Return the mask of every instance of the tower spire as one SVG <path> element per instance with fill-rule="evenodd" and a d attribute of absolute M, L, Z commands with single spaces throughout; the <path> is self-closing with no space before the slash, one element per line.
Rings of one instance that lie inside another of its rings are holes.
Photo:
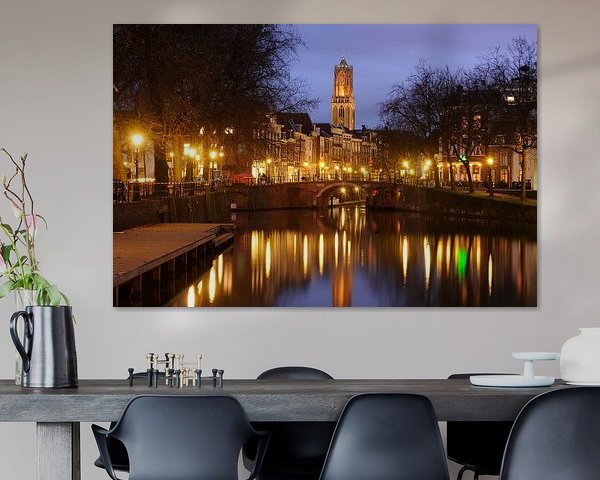
<path fill-rule="evenodd" d="M 349 64 L 343 54 L 339 64 L 334 66 L 334 83 L 333 94 L 331 100 L 331 124 L 338 126 L 342 126 L 350 130 L 355 130 L 355 101 L 353 91 L 353 67 Z"/>

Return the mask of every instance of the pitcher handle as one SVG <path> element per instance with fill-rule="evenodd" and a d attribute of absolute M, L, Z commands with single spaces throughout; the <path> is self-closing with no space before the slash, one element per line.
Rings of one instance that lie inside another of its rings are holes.
<path fill-rule="evenodd" d="M 30 369 L 31 352 L 32 348 L 33 323 L 29 314 L 25 311 L 18 311 L 11 316 L 10 325 L 10 332 L 12 340 L 23 361 L 23 371 L 28 373 Z M 25 347 L 18 337 L 17 325 L 19 317 L 23 317 L 24 323 L 24 339 Z"/>

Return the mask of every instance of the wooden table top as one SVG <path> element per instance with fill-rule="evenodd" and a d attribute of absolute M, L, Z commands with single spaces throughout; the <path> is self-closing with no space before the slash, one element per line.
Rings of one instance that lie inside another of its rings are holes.
<path fill-rule="evenodd" d="M 112 421 L 118 419 L 126 403 L 135 396 L 144 394 L 175 395 L 205 395 L 226 394 L 237 398 L 243 406 L 251 421 L 336 421 L 346 403 L 352 396 L 363 393 L 411 393 L 424 395 L 431 400 L 439 420 L 490 421 L 513 420 L 524 405 L 535 396 L 548 391 L 568 387 L 558 380 L 553 387 L 533 388 L 504 388 L 474 387 L 465 379 L 441 380 L 401 379 L 305 380 L 225 380 L 223 388 L 213 388 L 211 380 L 203 381 L 202 388 L 186 387 L 178 389 L 161 385 L 157 388 L 148 388 L 144 381 L 136 379 L 136 384 L 130 388 L 127 380 L 81 380 L 78 389 L 27 389 L 15 385 L 13 380 L 0 380 L 0 421 L 65 422 L 89 422 Z"/>

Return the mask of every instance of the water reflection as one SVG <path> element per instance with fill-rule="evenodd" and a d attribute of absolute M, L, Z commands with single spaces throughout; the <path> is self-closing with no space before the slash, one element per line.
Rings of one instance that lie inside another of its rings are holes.
<path fill-rule="evenodd" d="M 327 211 L 279 211 L 255 213 L 236 213 L 237 232 L 234 246 L 217 257 L 203 274 L 170 302 L 168 306 L 535 306 L 537 295 L 537 249 L 535 226 L 515 231 L 505 225 L 430 218 L 397 212 L 367 212 L 356 205 Z"/>

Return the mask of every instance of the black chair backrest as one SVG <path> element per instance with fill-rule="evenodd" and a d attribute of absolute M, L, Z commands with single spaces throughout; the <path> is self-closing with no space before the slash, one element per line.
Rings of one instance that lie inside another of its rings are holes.
<path fill-rule="evenodd" d="M 473 466 L 479 471 L 492 475 L 498 475 L 500 470 L 503 455 L 513 421 L 500 422 L 482 421 L 477 422 L 469 421 L 447 421 L 447 450 L 448 458 L 460 464 Z M 449 375 L 448 379 L 468 379 L 473 375 L 497 375 L 497 373 L 461 373 Z"/>
<path fill-rule="evenodd" d="M 429 400 L 424 396 L 409 394 L 366 394 L 353 397 L 346 406 L 338 422 L 321 476 L 321 480 L 448 480 L 448 471 L 440 433 L 433 408 Z"/>
<path fill-rule="evenodd" d="M 315 368 L 299 366 L 285 366 L 283 367 L 278 367 L 270 369 L 260 374 L 256 379 L 278 379 L 301 380 L 318 380 L 333 379 L 332 376 L 325 372 Z"/>
<path fill-rule="evenodd" d="M 238 480 L 237 466 L 240 450 L 243 444 L 255 434 L 240 404 L 234 398 L 226 396 L 156 396 L 148 395 L 134 398 L 126 407 L 111 435 L 123 443 L 128 452 L 130 468 L 129 480 L 187 480 L 193 478 L 201 478 L 225 480 Z"/>
<path fill-rule="evenodd" d="M 557 390 L 539 395 L 524 406 L 516 420 L 510 435 L 504 457 L 500 476 L 500 480 L 567 480 L 600 478 L 600 387 L 580 387 Z"/>
<path fill-rule="evenodd" d="M 265 468 L 268 469 L 271 461 L 294 463 L 298 461 L 313 460 L 319 459 L 321 463 L 327 452 L 335 426 L 334 422 L 283 422 L 259 426 L 262 428 L 270 430 L 272 434 L 265 460 Z M 323 371 L 315 368 L 300 366 L 284 366 L 270 369 L 260 374 L 257 379 L 300 380 L 330 380 L 334 377 Z"/>

